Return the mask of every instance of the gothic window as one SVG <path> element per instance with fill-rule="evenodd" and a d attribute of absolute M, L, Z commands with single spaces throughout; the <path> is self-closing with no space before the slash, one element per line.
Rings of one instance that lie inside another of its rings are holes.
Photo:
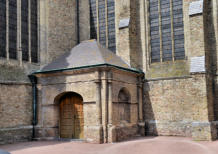
<path fill-rule="evenodd" d="M 1 0 L 0 3 L 0 57 L 6 57 L 6 0 Z"/>
<path fill-rule="evenodd" d="M 116 50 L 116 39 L 115 35 L 116 37 L 115 30 L 115 6 L 114 2 L 115 4 L 114 0 L 107 0 L 108 16 L 108 47 L 110 50 L 115 52 Z"/>
<path fill-rule="evenodd" d="M 149 0 L 150 4 L 149 5 L 149 9 L 150 15 L 149 13 L 150 27 L 150 34 L 151 56 L 151 63 L 158 62 L 171 61 L 184 59 L 185 57 L 184 42 L 184 37 L 183 16 L 183 1 L 181 0 Z"/>
<path fill-rule="evenodd" d="M 37 20 L 37 0 L 23 0 L 19 1 L 15 0 L 1 0 L 0 3 L 0 57 L 6 58 L 9 59 L 17 59 L 18 61 L 18 51 L 20 50 L 22 51 L 21 58 L 24 61 L 32 62 L 37 63 L 38 61 L 38 43 Z M 17 5 L 17 2 L 21 2 L 19 3 Z M 8 30 L 8 34 L 6 33 Z M 8 8 L 7 10 L 5 9 Z"/>
<path fill-rule="evenodd" d="M 91 37 L 90 35 L 91 39 L 97 39 L 97 19 L 96 4 L 96 0 L 90 0 L 90 25 L 91 23 L 90 28 L 91 33 L 90 33 L 91 35 Z"/>
<path fill-rule="evenodd" d="M 105 12 L 106 14 L 105 9 L 106 11 L 105 6 L 105 0 L 100 0 L 98 1 L 99 17 L 99 39 L 100 43 L 104 46 L 106 46 L 106 25 Z"/>
<path fill-rule="evenodd" d="M 115 30 L 115 7 L 114 0 L 90 0 L 90 20 L 91 26 L 90 24 L 91 35 L 91 39 L 97 39 L 101 44 L 109 49 L 114 52 L 116 51 L 116 47 Z"/>

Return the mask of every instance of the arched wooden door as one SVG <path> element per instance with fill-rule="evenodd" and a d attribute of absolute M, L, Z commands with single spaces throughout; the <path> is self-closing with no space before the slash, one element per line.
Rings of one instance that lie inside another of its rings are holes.
<path fill-rule="evenodd" d="M 67 138 L 71 139 L 73 138 L 78 139 L 82 139 L 84 136 L 84 126 L 83 107 L 83 101 L 81 97 L 81 96 L 74 94 L 68 94 L 64 96 L 63 96 L 60 103 L 60 137 L 63 138 Z"/>

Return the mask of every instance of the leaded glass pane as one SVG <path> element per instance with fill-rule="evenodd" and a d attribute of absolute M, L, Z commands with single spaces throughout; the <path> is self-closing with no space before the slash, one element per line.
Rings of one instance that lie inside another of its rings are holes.
<path fill-rule="evenodd" d="M 151 47 L 151 62 L 160 62 L 160 39 L 159 26 L 159 22 L 158 5 L 158 0 L 150 0 L 150 9 L 149 7 L 150 13 L 150 17 L 149 15 L 150 21 L 150 29 L 151 41 L 150 39 Z"/>
<path fill-rule="evenodd" d="M 96 0 L 89 0 L 90 4 L 90 32 L 90 38 L 93 39 L 97 39 L 97 34 L 99 34 L 99 42 L 104 46 L 106 46 L 106 40 L 108 40 L 108 49 L 109 49 L 114 52 L 116 51 L 115 24 L 115 7 L 114 0 L 107 0 L 107 11 L 106 10 L 105 0 L 98 0 L 98 9 L 97 11 L 96 8 Z M 107 26 L 109 27 L 106 27 L 106 21 L 105 17 L 107 12 L 107 20 L 108 21 Z M 106 29 L 108 29 L 108 33 L 106 36 Z M 97 19 L 97 12 L 98 10 L 98 16 L 98 22 Z M 97 26 L 99 23 L 99 28 Z M 98 30 L 98 28 L 99 29 L 99 33 Z M 108 36 L 108 38 L 105 37 Z"/>
<path fill-rule="evenodd" d="M 37 21 L 37 0 L 31 0 L 31 56 L 32 62 L 37 63 L 38 61 L 38 32 L 37 28 L 38 30 Z"/>
<path fill-rule="evenodd" d="M 108 47 L 111 51 L 115 52 L 116 50 L 116 40 L 115 25 L 115 7 L 114 0 L 107 0 L 108 17 Z"/>
<path fill-rule="evenodd" d="M 17 59 L 17 0 L 9 0 L 9 58 L 13 59 Z"/>
<path fill-rule="evenodd" d="M 185 57 L 184 40 L 184 33 L 183 16 L 183 1 L 181 0 L 173 0 L 173 16 L 174 34 L 175 50 L 174 56 L 175 60 L 184 59 Z"/>
<path fill-rule="evenodd" d="M 21 3 L 21 35 L 22 33 L 21 37 L 22 41 L 21 39 L 22 47 L 22 60 L 27 61 L 29 60 L 29 48 L 28 44 L 29 38 L 28 21 L 29 21 L 28 18 L 28 0 L 22 0 Z"/>
<path fill-rule="evenodd" d="M 151 62 L 169 61 L 173 60 L 173 57 L 175 60 L 184 59 L 185 57 L 184 43 L 183 10 L 183 5 L 182 0 L 150 0 L 150 9 L 149 7 L 150 15 L 149 17 L 150 21 L 150 34 L 151 38 L 150 42 L 151 46 Z M 174 38 L 172 41 L 172 35 L 173 34 Z M 173 50 L 174 51 L 174 58 L 173 56 Z M 174 45 L 173 47 L 173 43 L 174 41 Z M 160 6 L 160 10 L 159 9 Z"/>
<path fill-rule="evenodd" d="M 0 57 L 6 57 L 6 0 L 1 0 L 0 3 Z"/>
<path fill-rule="evenodd" d="M 162 54 L 163 61 L 171 61 L 172 59 L 172 46 L 171 29 L 171 19 L 170 12 L 171 14 L 170 5 L 170 0 L 163 0 L 165 1 L 160 1 L 161 7 L 161 23 L 162 39 L 162 50 L 163 56 Z"/>
<path fill-rule="evenodd" d="M 98 1 L 99 21 L 99 42 L 104 46 L 106 46 L 106 26 L 105 11 L 105 0 L 100 0 Z"/>
<path fill-rule="evenodd" d="M 90 24 L 91 22 L 90 29 L 90 36 L 91 34 L 90 38 L 93 39 L 97 39 L 97 20 L 96 5 L 96 0 L 90 0 Z"/>

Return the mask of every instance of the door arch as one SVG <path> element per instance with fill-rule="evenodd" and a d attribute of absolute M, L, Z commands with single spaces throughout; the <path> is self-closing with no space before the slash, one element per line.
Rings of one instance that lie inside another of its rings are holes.
<path fill-rule="evenodd" d="M 83 100 L 81 96 L 79 94 L 75 93 L 68 93 L 61 97 L 60 102 L 60 138 L 77 139 L 83 139 L 84 135 L 84 123 L 83 104 Z"/>

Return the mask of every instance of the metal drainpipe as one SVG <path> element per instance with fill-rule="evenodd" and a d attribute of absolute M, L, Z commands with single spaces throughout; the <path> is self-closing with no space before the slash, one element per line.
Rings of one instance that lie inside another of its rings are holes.
<path fill-rule="evenodd" d="M 80 42 L 80 24 L 79 21 L 80 23 L 79 17 L 80 19 L 79 6 L 80 8 L 79 1 L 79 0 L 76 1 L 77 5 L 77 10 L 76 8 L 77 12 L 77 44 L 81 43 Z"/>
<path fill-rule="evenodd" d="M 35 138 L 35 127 L 37 124 L 37 85 L 36 87 L 37 83 L 37 77 L 33 75 L 30 75 L 29 78 L 32 84 L 32 104 L 33 116 L 32 123 L 33 127 L 32 132 L 32 140 L 36 139 Z"/>

